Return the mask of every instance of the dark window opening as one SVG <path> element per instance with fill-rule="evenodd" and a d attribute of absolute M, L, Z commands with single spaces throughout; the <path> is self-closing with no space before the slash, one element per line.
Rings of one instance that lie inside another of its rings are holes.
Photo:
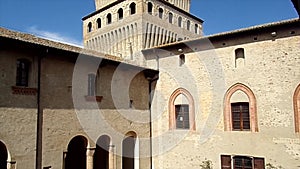
<path fill-rule="evenodd" d="M 190 128 L 189 119 L 189 105 L 175 105 L 175 111 L 176 125 L 176 129 L 188 129 Z"/>
<path fill-rule="evenodd" d="M 118 11 L 118 18 L 119 20 L 123 19 L 123 9 L 121 7 Z"/>
<path fill-rule="evenodd" d="M 99 17 L 97 20 L 97 28 L 101 28 L 101 19 Z"/>
<path fill-rule="evenodd" d="M 109 169 L 109 154 L 110 142 L 110 138 L 106 135 L 102 135 L 97 141 L 96 147 L 93 159 L 94 167 L 92 168 L 97 169 Z"/>
<path fill-rule="evenodd" d="M 19 86 L 28 87 L 29 72 L 30 62 L 26 59 L 19 59 L 17 60 L 17 64 L 16 81 L 16 86 Z"/>
<path fill-rule="evenodd" d="M 7 163 L 8 155 L 7 150 L 5 145 L 0 141 L 0 168 L 3 169 L 7 169 Z"/>
<path fill-rule="evenodd" d="M 162 8 L 159 8 L 159 18 L 162 19 L 163 18 L 163 14 L 164 12 Z"/>
<path fill-rule="evenodd" d="M 252 158 L 248 157 L 240 156 L 237 156 L 233 157 L 233 165 L 234 169 L 252 169 Z"/>
<path fill-rule="evenodd" d="M 153 4 L 150 2 L 148 2 L 148 13 L 152 15 L 153 9 Z"/>
<path fill-rule="evenodd" d="M 171 23 L 172 25 L 173 21 L 173 14 L 171 13 L 169 13 L 169 23 Z"/>
<path fill-rule="evenodd" d="M 249 107 L 249 103 L 247 102 L 241 102 L 237 103 L 231 103 L 232 121 L 232 126 L 233 130 L 240 131 L 249 131 L 250 129 L 250 122 Z"/>
<path fill-rule="evenodd" d="M 198 34 L 198 28 L 199 30 L 198 26 L 199 28 L 198 24 L 195 24 L 195 33 Z"/>
<path fill-rule="evenodd" d="M 244 51 L 244 49 L 243 48 L 239 48 L 235 50 L 235 59 L 244 58 L 245 58 Z"/>
<path fill-rule="evenodd" d="M 65 169 L 82 169 L 86 168 L 86 152 L 87 142 L 85 138 L 81 136 L 75 136 L 70 142 L 68 146 L 68 150 L 66 155 L 65 164 Z"/>
<path fill-rule="evenodd" d="M 179 57 L 179 66 L 180 66 L 184 65 L 185 61 L 185 55 L 183 54 L 182 53 Z"/>
<path fill-rule="evenodd" d="M 94 74 L 88 74 L 88 96 L 93 96 L 97 95 L 95 94 L 96 92 L 95 88 L 96 84 L 95 86 L 96 80 L 96 75 Z"/>
<path fill-rule="evenodd" d="M 178 20 L 178 26 L 181 27 L 182 27 L 182 17 L 179 17 Z"/>
<path fill-rule="evenodd" d="M 92 30 L 92 23 L 90 21 L 88 24 L 88 32 L 91 32 Z"/>
<path fill-rule="evenodd" d="M 187 22 L 187 30 L 190 30 L 190 24 L 191 24 L 189 20 Z"/>
<path fill-rule="evenodd" d="M 131 3 L 130 6 L 130 15 L 132 15 L 136 13 L 136 4 L 135 3 Z"/>
<path fill-rule="evenodd" d="M 107 24 L 111 24 L 112 22 L 112 15 L 110 13 L 106 15 L 108 16 L 106 17 L 107 19 Z"/>

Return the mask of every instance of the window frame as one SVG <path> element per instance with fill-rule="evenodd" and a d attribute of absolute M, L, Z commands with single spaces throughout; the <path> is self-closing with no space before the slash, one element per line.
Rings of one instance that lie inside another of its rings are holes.
<path fill-rule="evenodd" d="M 231 97 L 235 92 L 239 90 L 243 92 L 247 95 L 249 102 L 249 106 L 250 126 L 250 130 L 248 131 L 254 132 L 258 132 L 258 125 L 257 114 L 256 99 L 254 94 L 250 88 L 240 83 L 238 83 L 229 88 L 225 95 L 224 102 L 224 113 L 223 111 L 224 117 L 224 130 L 227 131 L 233 131 L 232 124 L 231 105 L 230 101 Z"/>
<path fill-rule="evenodd" d="M 250 119 L 249 106 L 249 102 L 233 102 L 235 103 L 231 103 L 232 123 L 232 130 L 235 131 L 250 131 Z M 238 121 L 239 123 L 239 128 L 235 128 L 235 115 L 233 114 L 237 114 L 239 117 Z M 245 114 L 247 114 L 247 116 L 246 117 L 249 124 L 249 127 L 247 124 L 246 128 L 247 127 L 246 129 L 244 124 L 245 120 Z M 234 111 L 235 107 L 238 107 L 238 111 Z M 245 106 L 247 110 L 245 112 Z"/>
<path fill-rule="evenodd" d="M 28 59 L 22 58 L 21 59 L 17 59 L 16 66 L 16 86 L 23 87 L 28 87 L 29 83 L 29 74 L 31 63 Z"/>
<path fill-rule="evenodd" d="M 169 129 L 172 130 L 176 129 L 176 118 L 175 101 L 177 97 L 181 94 L 185 96 L 187 98 L 189 105 L 189 129 L 186 130 L 196 130 L 195 119 L 194 101 L 192 96 L 190 93 L 190 92 L 183 88 L 177 88 L 171 95 L 169 101 Z"/>

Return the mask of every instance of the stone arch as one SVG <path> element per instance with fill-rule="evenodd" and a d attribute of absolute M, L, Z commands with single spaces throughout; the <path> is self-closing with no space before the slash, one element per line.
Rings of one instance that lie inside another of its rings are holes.
<path fill-rule="evenodd" d="M 81 136 L 80 135 L 72 138 L 68 145 L 68 147 L 65 160 L 65 169 L 81 169 L 86 168 L 87 164 L 86 157 L 86 152 L 88 145 L 88 140 L 85 138 L 87 137 Z"/>
<path fill-rule="evenodd" d="M 9 156 L 7 149 L 4 143 L 0 141 L 0 168 L 3 169 L 7 169 L 8 160 Z"/>
<path fill-rule="evenodd" d="M 240 91 L 244 92 L 247 96 L 249 101 L 249 106 L 250 126 L 250 131 L 254 132 L 258 132 L 257 112 L 256 103 L 256 99 L 254 94 L 251 89 L 243 84 L 239 83 L 237 83 L 229 88 L 225 95 L 224 102 L 224 127 L 225 131 L 232 131 L 232 121 L 231 108 L 231 104 L 230 100 L 232 96 L 235 92 Z"/>
<path fill-rule="evenodd" d="M 113 164 L 108 163 L 110 162 L 110 158 L 111 138 L 107 135 L 103 135 L 99 137 L 96 143 L 96 146 L 93 158 L 93 168 L 96 169 L 109 169 L 109 166 Z"/>
<path fill-rule="evenodd" d="M 295 92 L 294 93 L 293 99 L 294 109 L 295 127 L 295 132 L 299 133 L 300 131 L 300 83 L 296 88 Z"/>
<path fill-rule="evenodd" d="M 122 168 L 125 169 L 139 169 L 139 140 L 137 134 L 133 131 L 131 131 L 126 133 L 124 138 L 122 142 Z"/>
<path fill-rule="evenodd" d="M 189 129 L 191 130 L 195 130 L 196 126 L 195 125 L 195 115 L 194 104 L 194 100 L 192 96 L 189 91 L 183 88 L 177 88 L 171 95 L 169 101 L 169 129 L 176 129 L 176 118 L 175 101 L 178 96 L 182 94 L 184 96 L 185 96 L 188 101 L 189 109 Z"/>

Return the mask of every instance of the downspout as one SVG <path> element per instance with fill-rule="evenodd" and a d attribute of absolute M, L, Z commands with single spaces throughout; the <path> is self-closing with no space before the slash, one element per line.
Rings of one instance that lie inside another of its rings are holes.
<path fill-rule="evenodd" d="M 152 90 L 152 83 L 158 80 L 158 78 L 159 80 L 158 75 L 155 75 L 152 79 L 148 79 L 149 83 L 149 110 L 150 114 L 149 112 L 150 116 L 149 114 L 150 118 L 150 169 L 154 168 L 153 167 L 152 165 L 153 161 L 152 144 L 152 116 L 151 105 L 152 107 L 151 103 L 152 99 L 153 99 L 151 94 Z"/>
<path fill-rule="evenodd" d="M 38 56 L 38 65 L 37 90 L 37 129 L 36 148 L 36 169 L 42 169 L 42 136 L 43 118 L 43 110 L 41 104 L 41 64 L 42 58 L 48 54 L 48 49 L 46 49 L 45 54 L 43 50 L 42 53 L 42 54 Z"/>

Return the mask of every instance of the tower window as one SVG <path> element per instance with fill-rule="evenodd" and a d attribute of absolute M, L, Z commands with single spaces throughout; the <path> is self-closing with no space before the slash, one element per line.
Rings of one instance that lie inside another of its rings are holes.
<path fill-rule="evenodd" d="M 172 25 L 173 21 L 173 14 L 171 13 L 169 13 L 169 23 L 171 23 Z"/>
<path fill-rule="evenodd" d="M 159 18 L 162 19 L 163 17 L 163 12 L 164 12 L 162 8 L 159 8 Z"/>
<path fill-rule="evenodd" d="M 99 17 L 97 20 L 97 27 L 98 29 L 101 28 L 101 19 Z"/>
<path fill-rule="evenodd" d="M 190 30 L 190 24 L 191 24 L 189 20 L 187 22 L 187 30 Z"/>
<path fill-rule="evenodd" d="M 95 92 L 96 92 L 95 88 L 96 84 L 95 86 L 96 80 L 96 75 L 91 73 L 92 74 L 88 74 L 88 96 L 95 96 Z"/>
<path fill-rule="evenodd" d="M 118 18 L 119 20 L 123 19 L 123 9 L 121 7 L 118 11 Z"/>
<path fill-rule="evenodd" d="M 152 15 L 153 9 L 153 4 L 150 2 L 148 2 L 148 13 Z"/>
<path fill-rule="evenodd" d="M 29 74 L 29 70 L 30 62 L 26 59 L 19 59 L 17 60 L 17 64 L 16 81 L 16 86 L 22 86 L 27 87 L 28 85 Z"/>
<path fill-rule="evenodd" d="M 182 17 L 179 17 L 178 20 L 178 26 L 181 27 L 182 27 Z"/>
<path fill-rule="evenodd" d="M 195 24 L 195 33 L 198 34 L 198 26 L 199 28 L 198 24 Z"/>
<path fill-rule="evenodd" d="M 130 6 L 130 15 L 132 15 L 136 13 L 136 4 L 135 3 L 131 3 Z"/>
<path fill-rule="evenodd" d="M 92 30 L 92 23 L 90 21 L 88 24 L 88 32 L 91 32 Z"/>
<path fill-rule="evenodd" d="M 107 24 L 111 24 L 112 22 L 112 15 L 110 13 L 106 15 L 108 16 L 106 17 L 107 19 Z"/>

